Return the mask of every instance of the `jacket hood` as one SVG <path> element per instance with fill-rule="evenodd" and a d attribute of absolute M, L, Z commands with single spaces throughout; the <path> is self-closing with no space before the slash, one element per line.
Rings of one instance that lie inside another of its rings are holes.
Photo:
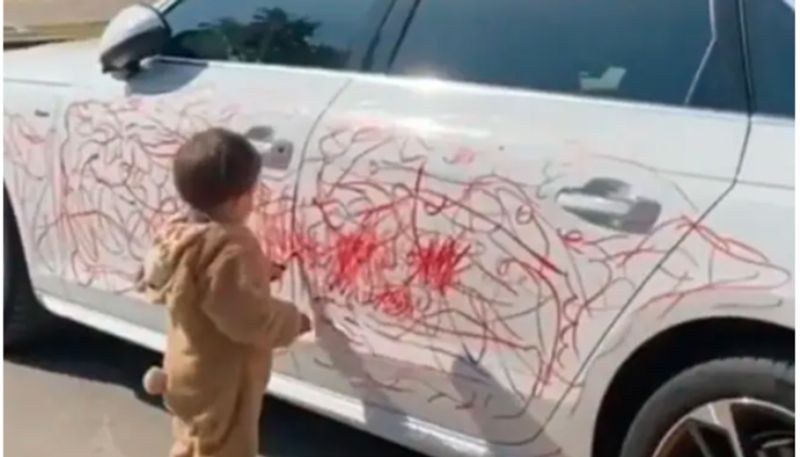
<path fill-rule="evenodd" d="M 176 273 L 188 262 L 192 262 L 187 253 L 198 250 L 192 249 L 202 242 L 203 236 L 209 228 L 209 220 L 200 215 L 192 214 L 184 214 L 171 219 L 159 232 L 156 236 L 152 247 L 146 255 L 142 269 L 140 289 L 146 292 L 151 301 L 155 303 L 164 303 L 167 295 L 175 282 Z"/>

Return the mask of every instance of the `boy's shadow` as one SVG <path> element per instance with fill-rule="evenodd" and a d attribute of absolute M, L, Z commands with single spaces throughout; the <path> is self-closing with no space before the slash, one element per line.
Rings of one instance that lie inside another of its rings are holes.
<path fill-rule="evenodd" d="M 373 430 L 390 430 L 403 431 L 408 429 L 404 426 L 407 417 L 385 392 L 373 382 L 373 376 L 364 365 L 364 356 L 352 350 L 349 339 L 327 316 L 323 299 L 309 299 L 316 346 L 327 358 L 332 368 L 348 381 L 363 403 L 365 428 Z M 287 426 L 281 422 L 281 414 L 270 405 L 264 410 L 268 413 L 262 416 L 262 453 L 271 456 L 335 456 L 347 457 L 380 455 L 388 457 L 421 457 L 413 451 L 390 444 L 376 437 L 368 436 L 363 432 L 343 425 L 351 433 L 359 433 L 365 436 L 357 441 L 342 440 L 342 433 L 326 441 L 336 444 L 329 447 L 321 455 L 319 449 L 297 450 L 287 450 L 283 443 L 270 440 L 268 435 L 276 433 Z M 319 439 L 315 429 L 320 424 L 303 422 L 303 424 L 292 424 L 293 427 L 300 427 L 306 431 L 307 435 Z M 302 267 L 298 269 L 300 278 L 306 293 L 313 290 L 309 279 Z M 405 437 L 395 437 L 402 443 Z"/>
<path fill-rule="evenodd" d="M 453 414 L 463 414 L 461 407 L 475 399 L 477 385 L 473 383 L 476 371 L 483 375 L 480 390 L 490 397 L 491 404 L 476 404 L 469 408 L 469 414 L 476 427 L 479 436 L 488 443 L 484 455 L 508 457 L 548 457 L 560 455 L 560 449 L 542 432 L 542 424 L 533 418 L 523 399 L 503 387 L 490 373 L 462 356 L 455 359 L 451 369 L 450 378 L 456 397 L 460 397 L 461 404 Z M 347 379 L 363 401 L 366 427 L 375 430 L 391 430 L 404 434 L 394 438 L 399 442 L 409 442 L 416 438 L 409 434 L 408 417 L 401 405 L 395 404 L 382 388 L 372 381 L 372 376 L 364 363 L 365 356 L 357 353 L 351 349 L 350 340 L 342 331 L 338 330 L 325 313 L 324 300 L 313 298 L 310 302 L 318 348 L 327 355 L 333 367 Z M 300 268 L 300 274 L 307 291 L 311 291 L 309 279 Z M 516 413 L 513 418 L 497 417 L 508 412 Z M 367 451 L 348 455 L 375 455 Z"/>
<path fill-rule="evenodd" d="M 486 441 L 487 447 L 486 455 L 508 457 L 555 457 L 561 455 L 561 451 L 546 435 L 542 428 L 542 423 L 534 418 L 526 406 L 524 399 L 514 394 L 500 384 L 495 377 L 481 367 L 470 362 L 464 355 L 455 360 L 452 369 L 453 386 L 464 403 L 480 397 L 482 401 L 472 401 L 468 411 L 482 439 Z M 482 383 L 478 386 L 472 380 L 476 371 L 481 374 Z M 477 394 L 478 389 L 484 396 Z"/>
<path fill-rule="evenodd" d="M 347 457 L 381 455 L 387 457 L 422 457 L 412 451 L 391 444 L 385 441 L 343 424 L 336 424 L 336 432 L 332 434 L 330 420 L 319 416 L 319 420 L 286 423 L 281 405 L 276 406 L 270 398 L 261 422 L 261 453 L 273 457 L 287 456 L 296 457 Z M 363 359 L 350 348 L 348 338 L 341 332 L 325 317 L 315 312 L 313 321 L 317 344 L 328 357 L 333 367 L 349 380 L 364 401 L 364 420 L 368 429 L 389 430 L 404 430 L 405 415 L 396 407 L 385 393 L 369 384 L 370 375 L 364 366 Z M 305 442 L 295 441 L 276 440 L 272 437 L 285 433 L 297 433 L 297 430 L 303 430 L 303 434 L 309 438 Z M 319 442 L 328 443 L 324 450 L 320 449 Z M 347 436 L 358 436 L 357 440 L 347 439 Z"/>

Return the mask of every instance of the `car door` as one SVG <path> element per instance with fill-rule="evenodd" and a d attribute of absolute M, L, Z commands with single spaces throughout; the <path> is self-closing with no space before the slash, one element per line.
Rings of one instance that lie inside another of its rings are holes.
<path fill-rule="evenodd" d="M 395 415 L 394 427 L 433 430 L 432 423 L 474 438 L 478 451 L 495 455 L 533 455 L 558 451 L 568 430 L 542 430 L 555 407 L 580 395 L 583 369 L 604 331 L 629 307 L 673 306 L 694 289 L 705 273 L 690 253 L 672 251 L 688 233 L 697 230 L 705 214 L 724 195 L 736 174 L 747 132 L 746 94 L 734 0 L 627 3 L 621 0 L 541 1 L 398 1 L 384 28 L 399 31 L 397 43 L 388 32 L 376 46 L 372 75 L 357 76 L 326 112 L 314 130 L 301 174 L 294 232 L 304 249 L 298 250 L 319 310 L 341 336 L 339 346 L 328 348 L 314 367 L 303 368 L 332 389 L 372 398 L 372 404 Z M 680 256 L 673 270 L 660 267 L 669 255 Z M 356 371 L 341 361 L 359 359 Z M 648 296 L 636 295 L 647 282 Z M 351 378 L 348 386 L 335 373 Z"/>
<path fill-rule="evenodd" d="M 275 234 L 290 224 L 295 179 L 307 137 L 319 115 L 349 80 L 340 70 L 358 64 L 362 51 L 354 47 L 368 32 L 369 22 L 381 1 L 352 0 L 344 10 L 318 1 L 256 0 L 235 3 L 206 0 L 173 1 L 163 14 L 173 34 L 162 55 L 144 64 L 141 71 L 123 81 L 97 71 L 66 108 L 61 134 L 64 182 L 61 210 L 74 228 L 65 235 L 63 248 L 72 259 L 72 268 L 65 272 L 70 300 L 157 330 L 161 328 L 162 312 L 139 306 L 133 286 L 143 257 L 157 227 L 181 208 L 171 181 L 171 156 L 179 145 L 194 132 L 210 127 L 224 127 L 246 134 L 267 156 L 257 198 L 253 228 L 278 261 L 284 260 Z M 288 279 L 283 285 L 291 290 Z"/>

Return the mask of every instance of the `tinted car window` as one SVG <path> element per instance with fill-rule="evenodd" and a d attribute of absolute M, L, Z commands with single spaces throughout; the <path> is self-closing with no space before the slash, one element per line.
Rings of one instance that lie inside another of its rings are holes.
<path fill-rule="evenodd" d="M 165 51 L 165 55 L 210 60 L 222 60 L 242 62 L 268 63 L 329 68 L 341 68 L 346 66 L 355 39 L 364 28 L 373 0 L 344 0 L 330 1 L 308 0 L 183 0 L 166 12 L 166 19 L 172 30 L 172 37 Z"/>
<path fill-rule="evenodd" d="M 419 3 L 389 70 L 397 74 L 426 75 L 479 83 L 679 105 L 690 105 L 739 110 L 745 110 L 745 89 L 734 0 L 544 0 L 427 0 Z"/>
<path fill-rule="evenodd" d="M 795 9 L 783 0 L 745 0 L 747 33 L 755 102 L 755 111 L 761 113 L 794 117 L 795 87 L 794 83 L 795 45 Z"/>

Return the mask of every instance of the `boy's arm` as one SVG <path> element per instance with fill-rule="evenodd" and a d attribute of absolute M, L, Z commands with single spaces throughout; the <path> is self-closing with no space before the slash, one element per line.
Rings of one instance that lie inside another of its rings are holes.
<path fill-rule="evenodd" d="M 269 350 L 289 344 L 301 333 L 302 315 L 292 303 L 272 298 L 270 293 L 268 273 L 261 258 L 261 251 L 256 242 L 227 242 L 209 265 L 206 277 L 209 282 L 207 295 L 201 301 L 203 310 L 221 332 L 234 341 Z"/>
<path fill-rule="evenodd" d="M 299 311 L 294 304 L 272 297 L 270 303 L 270 307 L 276 321 L 290 322 L 291 325 L 278 326 L 272 336 L 272 347 L 285 347 L 289 345 L 302 333 L 308 330 L 304 328 L 303 319 L 309 319 Z"/>

